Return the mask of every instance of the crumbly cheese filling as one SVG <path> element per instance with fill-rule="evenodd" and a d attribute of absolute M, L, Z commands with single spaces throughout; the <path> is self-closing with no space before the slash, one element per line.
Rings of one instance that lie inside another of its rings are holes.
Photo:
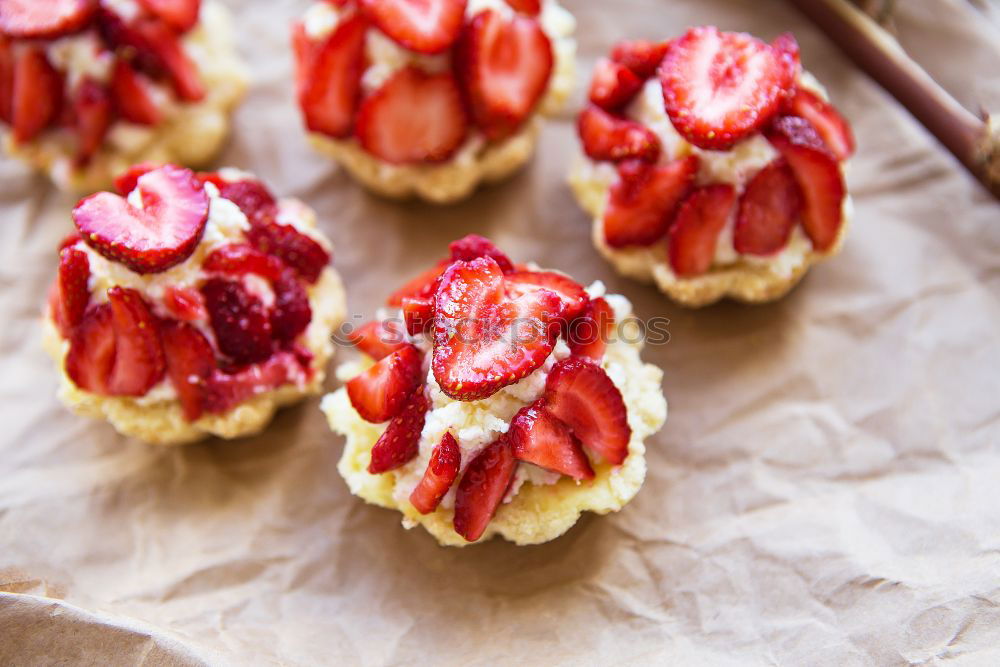
<path fill-rule="evenodd" d="M 387 196 L 405 196 L 415 192 L 433 201 L 453 201 L 468 193 L 476 183 L 501 179 L 524 163 L 530 156 L 539 127 L 536 114 L 513 136 L 496 143 L 487 142 L 481 132 L 471 131 L 465 142 L 448 161 L 425 165 L 394 165 L 383 162 L 365 152 L 354 138 L 339 140 L 315 133 L 310 136 L 317 148 L 340 160 L 360 181 Z M 542 10 L 538 18 L 539 24 L 551 41 L 554 55 L 554 67 L 547 91 L 539 106 L 539 113 L 549 115 L 558 112 L 571 93 L 575 76 L 576 43 L 572 36 L 577 25 L 573 15 L 553 0 L 543 0 Z M 365 46 L 367 67 L 361 79 L 364 94 L 374 92 L 398 70 L 414 64 L 428 72 L 441 72 L 451 69 L 450 53 L 427 55 L 407 50 L 373 26 L 368 29 Z M 318 1 L 309 6 L 303 18 L 305 33 L 314 41 L 322 40 L 335 29 L 340 19 L 340 11 L 329 2 Z M 506 16 L 513 16 L 514 10 L 503 0 L 469 0 L 465 16 L 471 17 L 486 9 L 493 9 Z"/>
<path fill-rule="evenodd" d="M 247 86 L 248 73 L 236 54 L 229 13 L 220 3 L 210 0 L 203 3 L 198 24 L 183 36 L 182 47 L 197 67 L 205 92 L 205 98 L 192 104 L 178 100 L 167 85 L 154 82 L 148 87 L 164 118 L 157 126 L 144 126 L 117 119 L 109 130 L 103 146 L 85 168 L 74 165 L 76 138 L 71 130 L 52 128 L 33 141 L 23 145 L 15 145 L 7 132 L 4 143 L 9 152 L 48 172 L 55 183 L 66 190 L 92 191 L 106 188 L 114 177 L 136 163 L 147 161 L 198 166 L 210 160 L 219 149 L 228 131 L 228 114 L 242 96 Z M 100 54 L 97 36 L 92 32 L 58 38 L 47 46 L 47 55 L 54 66 L 65 73 L 70 90 L 87 76 L 105 84 L 110 78 L 113 60 L 109 53 Z M 127 19 L 139 11 L 133 0 L 116 0 L 113 9 Z"/>
<path fill-rule="evenodd" d="M 758 172 L 778 157 L 778 153 L 762 135 L 758 134 L 739 142 L 726 151 L 705 150 L 689 144 L 675 129 L 665 111 L 661 84 L 656 76 L 647 81 L 637 97 L 625 108 L 625 116 L 646 126 L 658 136 L 662 145 L 660 164 L 693 154 L 699 158 L 699 168 L 696 178 L 696 186 L 720 183 L 733 185 L 739 195 Z M 609 162 L 597 162 L 581 154 L 573 165 L 570 181 L 582 204 L 595 218 L 594 240 L 605 254 L 611 257 L 622 272 L 638 277 L 655 278 L 657 283 L 666 284 L 689 279 L 677 278 L 667 260 L 666 239 L 648 247 L 612 248 L 604 244 L 602 223 L 610 189 L 619 178 L 615 165 Z M 800 224 L 796 225 L 786 246 L 774 255 L 761 256 L 738 253 L 732 243 L 737 210 L 735 206 L 717 241 L 712 269 L 744 266 L 762 269 L 779 279 L 788 279 L 803 270 L 813 257 L 813 246 Z M 826 99 L 826 91 L 810 73 L 803 71 L 798 84 Z M 845 196 L 845 219 L 848 213 L 849 202 Z"/>
<path fill-rule="evenodd" d="M 432 346 L 424 335 L 412 339 L 423 352 L 431 407 L 426 416 L 417 457 L 400 468 L 381 475 L 370 475 L 365 469 L 368 453 L 384 426 L 366 423 L 351 405 L 344 388 L 324 398 L 321 407 L 333 429 L 346 435 L 349 441 L 339 468 L 352 490 L 370 502 L 397 507 L 404 512 L 404 525 L 411 527 L 421 522 L 444 543 L 459 544 L 444 526 L 454 506 L 457 483 L 447 494 L 434 514 L 420 516 L 409 503 L 409 496 L 424 474 L 433 450 L 449 430 L 461 446 L 461 470 L 484 448 L 508 430 L 514 414 L 542 396 L 549 372 L 558 361 L 571 355 L 568 346 L 560 339 L 542 366 L 513 385 L 505 387 L 489 398 L 477 401 L 458 401 L 448 397 L 440 390 L 429 367 Z M 640 440 L 659 428 L 666 416 L 666 405 L 659 387 L 661 373 L 639 359 L 640 340 L 635 329 L 631 303 L 621 295 L 604 295 L 604 284 L 597 282 L 587 289 L 591 297 L 604 296 L 613 309 L 620 336 L 608 344 L 602 366 L 623 395 L 634 437 L 640 444 L 630 445 L 629 456 L 622 466 L 597 465 L 599 494 L 607 493 L 612 497 L 593 506 L 581 501 L 578 495 L 563 488 L 566 484 L 584 494 L 587 485 L 521 461 L 490 531 L 497 531 L 517 543 L 532 543 L 551 539 L 571 526 L 582 509 L 618 510 L 641 486 L 645 468 Z M 551 515 L 537 509 L 528 521 L 519 496 L 538 487 L 552 487 L 552 497 L 567 507 L 550 507 Z M 336 373 L 343 382 L 359 374 L 370 362 L 356 361 L 341 364 Z"/>

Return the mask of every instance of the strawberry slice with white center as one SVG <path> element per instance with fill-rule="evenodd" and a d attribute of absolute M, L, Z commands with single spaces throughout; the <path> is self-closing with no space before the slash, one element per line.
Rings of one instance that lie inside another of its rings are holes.
<path fill-rule="evenodd" d="M 850 125 L 844 117 L 830 104 L 811 91 L 800 88 L 788 104 L 792 114 L 803 118 L 810 122 L 820 136 L 827 147 L 839 162 L 846 160 L 855 152 L 855 141 Z"/>
<path fill-rule="evenodd" d="M 419 442 L 427 411 L 430 407 L 430 402 L 425 393 L 425 387 L 421 384 L 408 395 L 400 410 L 392 419 L 372 448 L 370 461 L 367 471 L 371 474 L 378 474 L 401 467 L 417 456 L 419 449 Z"/>
<path fill-rule="evenodd" d="M 346 383 L 347 392 L 352 404 L 361 417 L 372 423 L 382 423 L 398 415 L 406 402 L 422 379 L 422 360 L 419 350 L 411 344 L 407 344 L 380 360 L 367 370 Z"/>
<path fill-rule="evenodd" d="M 397 71 L 383 86 L 364 100 L 358 112 L 356 135 L 363 148 L 380 159 L 393 164 L 432 163 L 448 160 L 464 142 L 468 131 L 468 123 L 459 88 L 451 73 L 429 74 L 413 65 Z"/>
<path fill-rule="evenodd" d="M 521 294 L 536 288 L 543 288 L 551 291 L 558 295 L 562 301 L 563 307 L 561 318 L 566 321 L 572 320 L 582 313 L 589 299 L 585 289 L 572 279 L 564 274 L 552 271 L 516 271 L 505 275 L 509 291 L 516 294 Z"/>
<path fill-rule="evenodd" d="M 598 363 L 602 360 L 606 349 L 607 342 L 611 340 L 615 328 L 614 311 L 604 298 L 598 297 L 590 301 L 582 315 L 571 323 L 567 337 L 567 344 L 574 355 L 583 358 L 587 358 Z"/>
<path fill-rule="evenodd" d="M 653 76 L 663 59 L 669 42 L 654 42 L 646 40 L 637 40 L 620 42 L 614 46 L 611 55 L 611 60 L 625 66 L 641 79 L 647 79 Z"/>
<path fill-rule="evenodd" d="M 654 244 L 666 235 L 678 205 L 691 190 L 700 160 L 695 156 L 688 156 L 663 165 L 654 165 L 638 160 L 626 160 L 618 164 L 619 180 L 611 186 L 603 223 L 605 241 L 610 247 L 647 246 Z"/>
<path fill-rule="evenodd" d="M 481 257 L 490 257 L 494 259 L 505 274 L 514 271 L 513 264 L 506 254 L 501 251 L 491 240 L 476 234 L 470 234 L 449 244 L 450 257 L 452 261 L 461 260 L 467 261 Z"/>
<path fill-rule="evenodd" d="M 799 218 L 802 204 L 801 196 L 793 173 L 784 159 L 779 158 L 766 166 L 754 176 L 741 196 L 734 229 L 733 246 L 738 253 L 762 256 L 775 254 L 785 247 Z"/>
<path fill-rule="evenodd" d="M 111 307 L 115 346 L 115 361 L 107 382 L 107 392 L 111 395 L 142 396 L 163 378 L 166 368 L 164 353 L 160 339 L 158 322 L 137 290 L 115 286 L 107 290 L 107 297 Z"/>
<path fill-rule="evenodd" d="M 350 342 L 375 361 L 381 360 L 399 350 L 410 345 L 407 341 L 406 334 L 398 320 L 373 320 L 350 332 L 347 337 Z"/>
<path fill-rule="evenodd" d="M 403 314 L 406 331 L 411 335 L 415 335 L 428 332 L 433 323 L 434 313 L 434 307 L 432 298 L 408 297 L 404 297 L 401 306 Z"/>
<path fill-rule="evenodd" d="M 15 38 L 51 39 L 76 32 L 84 28 L 93 17 L 98 7 L 98 0 L 3 0 L 0 4 L 0 32 Z"/>
<path fill-rule="evenodd" d="M 590 105 L 582 111 L 578 119 L 578 132 L 586 155 L 594 160 L 601 161 L 618 161 L 633 158 L 653 163 L 659 158 L 661 147 L 660 139 L 647 127 L 637 122 L 613 115 L 594 105 Z"/>
<path fill-rule="evenodd" d="M 140 4 L 148 11 L 157 16 L 179 32 L 185 32 L 197 25 L 201 1 L 197 0 L 138 0 Z"/>
<path fill-rule="evenodd" d="M 151 93 L 151 83 L 147 78 L 140 74 L 125 60 L 118 59 L 114 66 L 110 86 L 110 90 L 115 108 L 122 117 L 132 123 L 151 126 L 156 125 L 162 120 L 162 114 L 153 99 Z"/>
<path fill-rule="evenodd" d="M 189 102 L 201 101 L 205 95 L 205 89 L 201 81 L 198 68 L 185 51 L 176 32 L 163 22 L 156 20 L 141 20 L 132 28 L 141 37 L 141 41 L 148 52 L 148 57 L 152 59 L 165 70 L 177 95 L 183 100 Z"/>
<path fill-rule="evenodd" d="M 144 274 L 162 272 L 186 260 L 193 252 L 203 234 L 209 213 L 209 201 L 202 185 L 190 170 L 168 165 L 142 175 L 136 182 L 143 208 L 136 208 L 119 195 L 102 191 L 83 199 L 73 210 L 74 222 L 86 243 L 107 259 L 121 263 L 137 273 Z"/>
<path fill-rule="evenodd" d="M 29 46 L 20 53 L 15 64 L 13 84 L 12 113 L 13 138 L 16 142 L 23 143 L 33 140 L 59 117 L 63 98 L 63 78 L 48 61 L 44 49 L 38 46 Z"/>
<path fill-rule="evenodd" d="M 89 282 L 90 273 L 88 256 L 81 250 L 70 247 L 60 251 L 60 261 L 55 293 L 52 305 L 52 317 L 63 337 L 69 338 L 73 330 L 82 320 L 90 299 Z"/>
<path fill-rule="evenodd" d="M 798 50 L 793 38 L 784 35 L 771 46 L 745 33 L 720 32 L 716 27 L 694 27 L 679 38 L 669 43 L 659 71 L 667 114 L 677 131 L 689 142 L 703 149 L 724 150 L 762 128 L 778 110 L 793 87 L 798 75 Z"/>
<path fill-rule="evenodd" d="M 457 45 L 454 60 L 473 119 L 489 140 L 497 140 L 510 136 L 527 120 L 546 91 L 553 70 L 554 60 L 551 42 L 536 20 L 525 15 L 517 15 L 507 20 L 496 10 L 484 10 L 475 16 L 466 26 Z"/>
<path fill-rule="evenodd" d="M 456 490 L 455 507 L 453 522 L 454 531 L 470 542 L 476 541 L 481 537 L 500 504 L 513 478 L 517 463 L 506 435 L 501 437 L 479 452 L 466 468 Z"/>
<path fill-rule="evenodd" d="M 109 92 L 103 85 L 92 79 L 86 77 L 77 88 L 72 104 L 76 119 L 77 148 L 76 163 L 84 165 L 95 155 L 100 148 L 112 122 L 113 108 Z"/>
<path fill-rule="evenodd" d="M 361 79 L 364 67 L 364 49 L 368 23 L 361 14 L 354 14 L 342 21 L 323 43 L 307 48 L 302 45 L 301 39 L 297 40 L 302 82 L 299 92 L 299 101 L 307 127 L 310 131 L 322 133 L 335 138 L 343 138 L 350 135 L 361 90 Z"/>
<path fill-rule="evenodd" d="M 585 359 L 571 357 L 555 364 L 547 379 L 544 399 L 546 409 L 567 426 L 584 447 L 614 465 L 621 464 L 627 456 L 631 430 L 627 418 L 627 409 L 620 391 L 601 367 Z"/>
<path fill-rule="evenodd" d="M 210 253 L 204 262 L 202 267 L 204 271 L 236 276 L 250 274 L 258 275 L 272 282 L 277 281 L 285 270 L 285 265 L 276 257 L 259 251 L 246 243 L 230 243 L 218 247 Z"/>
<path fill-rule="evenodd" d="M 421 480 L 410 494 L 410 503 L 422 514 L 429 514 L 435 510 L 454 482 L 459 472 L 461 460 L 461 451 L 457 442 L 450 432 L 446 432 L 439 444 L 434 447 L 427 467 Z"/>
<path fill-rule="evenodd" d="M 608 111 L 613 111 L 620 108 L 629 103 L 642 88 L 644 82 L 633 71 L 624 65 L 608 59 L 601 59 L 596 64 L 589 90 L 589 98 L 591 102 Z"/>
<path fill-rule="evenodd" d="M 396 307 L 402 306 L 404 298 L 410 297 L 417 298 L 433 298 L 438 280 L 444 271 L 453 262 L 449 260 L 440 260 L 432 267 L 422 272 L 395 291 L 387 298 L 386 305 Z"/>
<path fill-rule="evenodd" d="M 463 23 L 467 0 L 359 0 L 360 8 L 380 30 L 396 42 L 410 50 L 428 54 L 440 53 L 448 49 L 458 38 Z"/>
<path fill-rule="evenodd" d="M 716 184 L 695 189 L 682 203 L 668 234 L 668 256 L 671 267 L 677 276 L 686 277 L 700 275 L 708 271 L 714 260 L 718 237 L 729 219 L 736 199 L 736 192 L 732 185 Z"/>
<path fill-rule="evenodd" d="M 765 136 L 787 161 L 793 172 L 803 198 L 802 219 L 803 226 L 815 249 L 821 253 L 831 249 L 837 240 L 843 221 L 842 209 L 846 193 L 846 188 L 838 162 L 809 121 L 795 116 L 783 116 L 775 119 L 765 132 Z"/>
<path fill-rule="evenodd" d="M 521 294 L 508 295 L 502 271 L 493 258 L 481 257 L 468 262 L 456 261 L 446 270 L 437 289 L 434 305 L 436 315 L 432 331 L 434 342 L 432 365 L 435 378 L 444 393 L 455 400 L 468 401 L 487 398 L 505 386 L 515 383 L 541 366 L 553 349 L 563 308 L 561 297 L 547 289 L 533 289 Z"/>
<path fill-rule="evenodd" d="M 196 421 L 204 412 L 209 390 L 209 382 L 216 369 L 216 363 L 213 350 L 207 339 L 195 327 L 186 323 L 173 321 L 164 324 L 161 334 L 165 355 L 168 376 L 177 393 L 185 418 L 189 421 Z"/>
<path fill-rule="evenodd" d="M 515 457 L 519 460 L 534 464 L 545 469 L 563 474 L 578 480 L 590 479 L 594 478 L 594 473 L 584 453 L 568 428 L 545 408 L 544 399 L 523 408 L 513 417 L 507 434 Z"/>

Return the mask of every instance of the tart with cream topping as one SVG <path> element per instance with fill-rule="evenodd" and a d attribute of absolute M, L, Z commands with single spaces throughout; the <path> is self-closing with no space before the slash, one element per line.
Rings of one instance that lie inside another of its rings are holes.
<path fill-rule="evenodd" d="M 787 33 L 769 44 L 746 34 L 723 32 L 713 27 L 699 27 L 667 42 L 623 42 L 597 64 L 589 91 L 589 102 L 577 121 L 583 151 L 568 179 L 582 207 L 594 217 L 593 242 L 622 274 L 655 283 L 664 293 L 683 305 L 702 306 L 726 297 L 748 302 L 770 301 L 786 294 L 813 264 L 837 253 L 844 239 L 851 206 L 844 179 L 844 163 L 855 150 L 850 125 L 828 101 L 817 81 L 800 67 L 798 43 Z"/>
<path fill-rule="evenodd" d="M 364 360 L 342 365 L 337 374 L 347 385 L 324 399 L 321 406 L 333 430 L 346 435 L 347 443 L 338 468 L 352 492 L 368 502 L 401 511 L 406 528 L 420 524 L 444 545 L 462 545 L 499 535 L 521 545 L 552 540 L 571 528 L 584 510 L 603 514 L 619 510 L 637 494 L 646 472 L 644 439 L 659 430 L 666 417 L 666 403 L 661 390 L 662 371 L 640 360 L 643 342 L 626 297 L 606 294 L 600 282 L 586 289 L 564 274 L 514 263 L 483 237 L 469 236 L 451 244 L 451 254 L 390 296 L 384 315 L 350 333 L 350 338 L 364 354 Z"/>
<path fill-rule="evenodd" d="M 110 186 L 113 178 L 133 164 L 144 161 L 175 162 L 191 166 L 202 166 L 218 152 L 228 131 L 228 113 L 240 101 L 248 81 L 242 65 L 237 58 L 230 30 L 231 16 L 218 2 L 195 0 L 0 0 L 0 124 L 7 152 L 48 173 L 57 185 L 67 190 L 92 191 Z"/>
<path fill-rule="evenodd" d="M 46 316 L 46 347 L 62 369 L 60 397 L 74 412 L 107 420 L 121 433 L 158 444 L 181 444 L 212 435 L 231 439 L 263 430 L 277 408 L 319 391 L 332 350 L 329 334 L 344 319 L 345 299 L 340 278 L 330 266 L 331 246 L 317 229 L 313 211 L 295 199 L 276 200 L 261 182 L 235 169 L 200 174 L 173 165 L 138 165 L 116 179 L 117 193 L 101 192 L 81 200 L 72 213 L 77 231 L 61 243 L 58 274 L 50 292 Z"/>
<path fill-rule="evenodd" d="M 338 160 L 356 179 L 375 192 L 392 197 L 418 196 L 433 202 L 452 202 L 467 196 L 479 183 L 501 180 L 526 162 L 533 151 L 542 116 L 557 111 L 571 92 L 574 73 L 574 18 L 554 0 L 316 0 L 293 28 L 293 44 L 297 66 L 298 100 L 305 125 L 316 148 Z"/>

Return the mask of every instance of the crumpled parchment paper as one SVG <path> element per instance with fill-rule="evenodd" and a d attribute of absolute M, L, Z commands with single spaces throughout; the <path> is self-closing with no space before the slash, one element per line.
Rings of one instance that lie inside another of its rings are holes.
<path fill-rule="evenodd" d="M 535 260 L 630 296 L 640 316 L 670 318 L 670 343 L 647 349 L 645 358 L 664 367 L 671 418 L 648 444 L 649 477 L 637 499 L 617 516 L 587 518 L 555 543 L 522 549 L 497 541 L 465 550 L 440 548 L 426 533 L 401 529 L 398 514 L 365 505 L 350 496 L 334 468 L 343 443 L 326 429 L 315 399 L 281 413 L 263 436 L 163 450 L 117 437 L 109 427 L 72 416 L 56 402 L 56 375 L 40 346 L 39 313 L 74 202 L 9 160 L 0 162 L 0 359 L 0 664 L 385 664 L 389 663 L 536 664 L 839 664 L 1000 663 L 1000 206 L 915 122 L 783 1 L 568 0 L 579 21 L 580 79 L 587 82 L 592 62 L 620 38 L 675 35 L 691 24 L 712 23 L 769 37 L 793 29 L 802 46 L 804 64 L 818 75 L 856 128 L 860 149 L 848 176 L 857 207 L 854 227 L 842 256 L 820 266 L 784 301 L 760 308 L 726 304 L 694 313 L 670 305 L 655 290 L 617 277 L 590 246 L 587 221 L 563 181 L 576 142 L 571 112 L 545 128 L 536 161 L 514 178 L 447 209 L 374 199 L 307 147 L 292 100 L 286 24 L 306 3 L 230 0 L 238 18 L 240 43 L 258 81 L 237 116 L 233 142 L 221 161 L 255 171 L 279 193 L 298 196 L 317 208 L 349 290 L 350 311 L 366 319 L 394 286 L 442 254 L 446 242 L 472 230 L 492 237 L 518 261 Z M 1000 54 L 996 31 L 959 2 L 916 1 L 899 4 L 908 42 L 953 91 L 997 80 L 997 70 L 975 69 L 952 51 Z M 936 40 L 939 24 L 953 33 L 954 42 Z"/>

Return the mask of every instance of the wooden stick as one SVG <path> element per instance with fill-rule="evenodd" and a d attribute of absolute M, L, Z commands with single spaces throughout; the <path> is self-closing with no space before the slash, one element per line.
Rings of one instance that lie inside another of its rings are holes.
<path fill-rule="evenodd" d="M 859 9 L 845 0 L 793 0 L 793 4 L 831 38 L 843 52 L 872 77 L 904 106 L 979 180 L 1000 200 L 1000 122 L 995 115 L 982 120 L 963 107 L 913 60 L 909 58 L 897 41 Z"/>

